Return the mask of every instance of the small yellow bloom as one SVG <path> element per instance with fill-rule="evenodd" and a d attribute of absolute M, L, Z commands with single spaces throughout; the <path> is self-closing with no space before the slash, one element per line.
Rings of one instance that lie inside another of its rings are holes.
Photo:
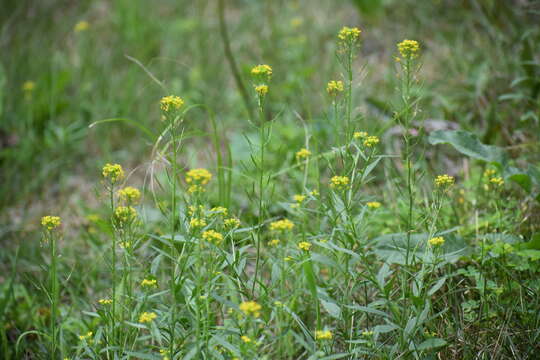
<path fill-rule="evenodd" d="M 196 169 L 192 169 L 187 172 L 185 180 L 189 184 L 205 185 L 208 184 L 212 177 L 212 174 L 207 170 L 203 168 L 198 168 Z"/>
<path fill-rule="evenodd" d="M 271 239 L 273 240 L 269 241 L 269 245 L 272 246 L 278 246 L 280 244 L 280 240 L 278 239 Z"/>
<path fill-rule="evenodd" d="M 329 81 L 326 88 L 327 92 L 330 96 L 335 97 L 340 93 L 344 91 L 344 86 L 342 81 L 338 81 L 332 80 L 333 81 Z"/>
<path fill-rule="evenodd" d="M 381 205 L 381 203 L 379 202 L 368 202 L 366 205 L 369 207 L 367 208 L 375 209 L 379 208 Z"/>
<path fill-rule="evenodd" d="M 333 176 L 330 181 L 330 187 L 339 190 L 343 190 L 347 188 L 349 184 L 350 180 L 347 176 Z"/>
<path fill-rule="evenodd" d="M 259 86 L 255 86 L 255 90 L 260 97 L 261 97 L 265 96 L 268 92 L 269 89 L 267 85 L 257 85 Z"/>
<path fill-rule="evenodd" d="M 184 100 L 178 96 L 170 95 L 171 96 L 166 96 L 161 99 L 160 102 L 160 106 L 161 110 L 165 112 L 169 112 L 171 110 L 179 110 L 184 104 Z"/>
<path fill-rule="evenodd" d="M 102 172 L 102 174 L 104 178 L 109 180 L 112 184 L 114 184 L 120 181 L 124 178 L 124 172 L 120 164 L 112 164 L 108 163 L 103 167 Z"/>
<path fill-rule="evenodd" d="M 293 28 L 296 28 L 302 25 L 304 21 L 303 18 L 299 17 L 295 17 L 293 18 L 292 18 L 290 23 Z"/>
<path fill-rule="evenodd" d="M 484 177 L 490 178 L 494 176 L 496 174 L 496 170 L 494 169 L 486 169 L 484 172 Z"/>
<path fill-rule="evenodd" d="M 344 26 L 340 31 L 338 35 L 339 40 L 340 40 L 347 43 L 353 43 L 357 41 L 361 33 L 360 29 L 356 27 L 351 28 Z"/>
<path fill-rule="evenodd" d="M 227 218 L 229 219 L 225 219 L 223 223 L 226 228 L 236 228 L 240 226 L 240 220 L 236 218 Z"/>
<path fill-rule="evenodd" d="M 438 246 L 444 244 L 445 241 L 443 237 L 434 237 L 430 239 L 429 238 L 428 243 L 433 246 Z"/>
<path fill-rule="evenodd" d="M 298 203 L 302 203 L 306 198 L 306 196 L 304 195 L 298 195 L 298 194 L 293 196 L 294 201 L 296 201 Z"/>
<path fill-rule="evenodd" d="M 269 65 L 263 64 L 256 66 L 252 68 L 251 72 L 252 76 L 256 78 L 256 79 L 268 81 L 271 79 L 273 73 L 272 69 Z"/>
<path fill-rule="evenodd" d="M 206 221 L 203 219 L 196 218 L 192 218 L 190 221 L 190 227 L 194 229 L 203 227 L 207 225 Z"/>
<path fill-rule="evenodd" d="M 297 152 L 296 155 L 296 159 L 299 160 L 305 159 L 309 157 L 311 154 L 311 152 L 307 149 L 303 148 Z"/>
<path fill-rule="evenodd" d="M 100 299 L 99 298 L 98 303 L 102 305 L 107 305 L 112 303 L 112 300 L 110 299 Z"/>
<path fill-rule="evenodd" d="M 22 90 L 27 93 L 29 93 L 33 92 L 36 86 L 35 82 L 31 81 L 25 81 L 22 86 Z"/>
<path fill-rule="evenodd" d="M 497 186 L 502 186 L 504 183 L 504 181 L 502 177 L 492 177 L 494 178 L 490 178 L 489 182 Z"/>
<path fill-rule="evenodd" d="M 89 338 L 93 335 L 93 332 L 90 331 L 85 334 L 81 335 L 79 335 L 79 339 L 81 340 L 85 340 Z"/>
<path fill-rule="evenodd" d="M 289 262 L 287 261 L 291 261 L 294 259 L 290 256 L 287 256 L 283 258 L 285 260 L 283 261 Z"/>
<path fill-rule="evenodd" d="M 205 240 L 210 242 L 214 242 L 215 244 L 219 244 L 222 240 L 223 242 L 223 236 L 221 233 L 217 232 L 214 230 L 208 230 L 204 232 L 203 231 L 202 238 Z"/>
<path fill-rule="evenodd" d="M 241 340 L 245 343 L 251 343 L 252 341 L 252 339 L 245 335 L 243 335 L 242 337 L 241 335 Z"/>
<path fill-rule="evenodd" d="M 369 337 L 373 336 L 374 332 L 373 331 L 369 331 L 365 330 L 366 331 L 362 331 L 361 335 L 365 337 Z"/>
<path fill-rule="evenodd" d="M 309 251 L 312 246 L 312 244 L 304 241 L 305 242 L 301 242 L 298 244 L 298 248 L 305 251 Z"/>
<path fill-rule="evenodd" d="M 60 226 L 61 225 L 61 221 L 60 217 L 56 216 L 45 216 L 41 218 L 41 225 L 49 231 L 54 229 Z"/>
<path fill-rule="evenodd" d="M 310 195 L 314 197 L 319 196 L 319 192 L 316 190 L 312 190 L 310 193 Z"/>
<path fill-rule="evenodd" d="M 245 315 L 250 316 L 257 318 L 260 316 L 260 312 L 262 308 L 257 302 L 253 301 L 245 301 L 240 304 L 239 308 Z"/>
<path fill-rule="evenodd" d="M 361 139 L 366 138 L 368 137 L 368 133 L 363 131 L 359 131 L 361 132 L 354 132 L 353 137 L 356 139 Z"/>
<path fill-rule="evenodd" d="M 397 46 L 399 51 L 402 57 L 406 59 L 413 59 L 417 57 L 418 57 L 419 53 L 420 47 L 418 42 L 414 40 L 407 40 L 407 39 L 400 42 Z"/>
<path fill-rule="evenodd" d="M 368 147 L 372 147 L 380 142 L 379 138 L 376 136 L 368 136 L 363 142 L 364 146 Z"/>
<path fill-rule="evenodd" d="M 444 174 L 436 177 L 435 181 L 435 185 L 438 187 L 445 187 L 453 185 L 455 181 L 454 177 L 450 176 L 446 174 Z"/>
<path fill-rule="evenodd" d="M 283 219 L 270 223 L 270 230 L 273 231 L 280 232 L 291 231 L 294 227 L 294 223 L 287 219 Z"/>
<path fill-rule="evenodd" d="M 141 286 L 144 287 L 157 287 L 157 280 L 155 279 L 143 279 L 141 282 Z"/>
<path fill-rule="evenodd" d="M 333 336 L 330 330 L 317 330 L 315 336 L 316 340 L 331 340 Z"/>
<path fill-rule="evenodd" d="M 140 199 L 141 195 L 140 191 L 134 187 L 128 186 L 118 191 L 119 198 L 129 204 L 137 204 Z"/>
<path fill-rule="evenodd" d="M 210 208 L 210 212 L 215 213 L 211 215 L 217 214 L 224 215 L 222 216 L 227 216 L 228 212 L 228 209 L 224 207 L 220 206 L 216 206 L 218 207 L 213 207 L 211 210 Z"/>
<path fill-rule="evenodd" d="M 75 25 L 74 30 L 76 32 L 81 32 L 87 30 L 89 27 L 89 23 L 86 21 L 80 21 Z"/>
<path fill-rule="evenodd" d="M 153 312 L 144 312 L 140 315 L 139 319 L 139 323 L 148 323 L 152 322 L 157 318 L 157 314 Z"/>
<path fill-rule="evenodd" d="M 137 214 L 136 209 L 130 206 L 120 206 L 115 209 L 115 217 L 118 222 L 123 223 L 128 223 L 132 221 L 137 217 Z"/>

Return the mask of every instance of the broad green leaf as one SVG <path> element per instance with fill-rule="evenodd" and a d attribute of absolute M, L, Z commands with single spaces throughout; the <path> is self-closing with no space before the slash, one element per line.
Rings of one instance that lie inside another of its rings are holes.
<path fill-rule="evenodd" d="M 446 345 L 448 343 L 444 340 L 439 338 L 431 338 L 426 340 L 419 345 L 418 345 L 417 349 L 421 351 L 429 350 L 442 347 Z"/>
<path fill-rule="evenodd" d="M 335 303 L 330 301 L 327 301 L 320 299 L 322 305 L 329 315 L 337 319 L 340 319 L 341 315 L 341 310 L 339 306 Z"/>

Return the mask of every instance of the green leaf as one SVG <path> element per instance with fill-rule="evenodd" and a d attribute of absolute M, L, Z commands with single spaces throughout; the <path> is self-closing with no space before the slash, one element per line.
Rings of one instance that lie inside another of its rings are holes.
<path fill-rule="evenodd" d="M 335 302 L 327 301 L 320 299 L 321 303 L 328 314 L 333 317 L 337 319 L 340 319 L 341 315 L 341 310 L 340 308 Z"/>
<path fill-rule="evenodd" d="M 431 338 L 426 340 L 419 345 L 418 345 L 417 349 L 421 351 L 429 350 L 442 347 L 446 345 L 448 343 L 444 340 L 439 338 Z"/>
<path fill-rule="evenodd" d="M 450 144 L 459 152 L 470 157 L 488 162 L 497 164 L 501 166 L 506 163 L 506 154 L 502 148 L 481 143 L 477 136 L 469 132 L 460 130 L 454 130 L 448 131 L 442 130 L 433 131 L 429 136 L 428 140 L 431 145 L 443 144 Z"/>

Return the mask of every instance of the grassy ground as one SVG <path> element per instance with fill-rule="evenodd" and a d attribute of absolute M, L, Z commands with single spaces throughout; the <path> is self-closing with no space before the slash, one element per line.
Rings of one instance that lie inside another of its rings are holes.
<path fill-rule="evenodd" d="M 533 1 L 225 1 L 62 1 L 5 1 L 0 4 L 0 49 L 5 56 L 0 60 L 0 225 L 0 357 L 8 359 L 129 359 L 534 359 L 540 348 L 539 262 L 540 258 L 540 50 L 539 6 Z M 412 54 L 396 47 L 403 39 L 416 39 L 421 48 Z M 337 37 L 343 25 L 362 29 L 357 39 Z M 256 64 L 270 64 L 273 76 L 252 76 Z M 40 226 L 41 216 L 60 215 L 61 225 Z M 159 100 L 172 94 L 184 100 L 178 109 Z M 330 80 L 342 81 L 343 89 L 326 90 Z M 123 177 L 116 167 L 103 168 L 106 163 L 122 164 Z"/>

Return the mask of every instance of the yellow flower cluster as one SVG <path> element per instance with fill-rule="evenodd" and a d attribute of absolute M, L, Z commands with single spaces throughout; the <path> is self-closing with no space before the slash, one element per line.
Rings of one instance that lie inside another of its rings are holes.
<path fill-rule="evenodd" d="M 494 169 L 487 169 L 485 170 L 483 175 L 488 178 L 490 178 L 494 175 L 496 174 L 496 170 Z"/>
<path fill-rule="evenodd" d="M 490 178 L 489 182 L 497 186 L 502 186 L 504 183 L 504 181 L 502 177 L 492 177 L 494 178 Z"/>
<path fill-rule="evenodd" d="M 333 336 L 330 330 L 317 330 L 315 334 L 316 341 L 317 340 L 331 340 Z"/>
<path fill-rule="evenodd" d="M 414 40 L 409 40 L 405 39 L 397 45 L 399 52 L 403 58 L 408 59 L 413 59 L 417 57 L 418 57 L 419 53 L 420 47 L 418 42 Z"/>
<path fill-rule="evenodd" d="M 192 218 L 190 221 L 190 227 L 193 228 L 201 228 L 207 225 L 206 221 L 204 219 L 198 218 Z"/>
<path fill-rule="evenodd" d="M 367 208 L 376 209 L 381 207 L 381 204 L 382 203 L 374 201 L 376 202 L 368 202 L 366 205 L 369 207 Z"/>
<path fill-rule="evenodd" d="M 225 216 L 227 216 L 228 212 L 228 209 L 222 206 L 218 206 L 210 209 L 210 212 L 215 213 L 211 215 L 217 215 L 217 214 Z"/>
<path fill-rule="evenodd" d="M 165 112 L 169 112 L 171 110 L 177 110 L 181 108 L 184 104 L 184 100 L 178 96 L 170 95 L 171 96 L 166 96 L 161 99 L 160 102 L 160 106 L 161 110 Z"/>
<path fill-rule="evenodd" d="M 268 65 L 264 64 L 260 64 L 252 68 L 251 73 L 255 78 L 268 81 L 271 79 L 273 73 L 272 68 Z"/>
<path fill-rule="evenodd" d="M 153 321 L 157 318 L 157 314 L 153 312 L 144 312 L 140 315 L 139 319 L 139 323 L 149 323 Z"/>
<path fill-rule="evenodd" d="M 61 225 L 61 221 L 60 217 L 56 216 L 45 216 L 41 218 L 41 225 L 49 231 L 54 229 L 60 226 Z"/>
<path fill-rule="evenodd" d="M 251 343 L 252 341 L 253 340 L 249 337 L 245 335 L 243 335 L 242 337 L 241 335 L 241 340 L 245 343 Z"/>
<path fill-rule="evenodd" d="M 79 335 L 79 340 L 85 340 L 89 338 L 93 335 L 93 332 L 90 331 L 88 332 L 87 333 L 83 335 Z"/>
<path fill-rule="evenodd" d="M 430 239 L 429 238 L 428 243 L 433 246 L 438 246 L 444 244 L 445 241 L 443 237 L 434 237 Z"/>
<path fill-rule="evenodd" d="M 295 227 L 294 223 L 287 219 L 283 219 L 270 223 L 270 230 L 273 231 L 279 232 L 290 231 Z"/>
<path fill-rule="evenodd" d="M 30 93 L 34 90 L 36 85 L 35 82 L 31 81 L 25 81 L 22 86 L 22 90 L 25 92 Z"/>
<path fill-rule="evenodd" d="M 308 242 L 303 241 L 298 244 L 298 248 L 305 251 L 309 251 L 312 246 L 312 244 Z"/>
<path fill-rule="evenodd" d="M 254 301 L 245 301 L 240 304 L 239 308 L 245 315 L 250 316 L 257 318 L 260 316 L 260 312 L 262 308 L 261 305 Z"/>
<path fill-rule="evenodd" d="M 356 139 L 361 139 L 366 138 L 368 137 L 368 133 L 363 131 L 359 131 L 361 132 L 354 132 L 353 136 L 355 140 Z"/>
<path fill-rule="evenodd" d="M 255 86 L 255 90 L 260 97 L 261 97 L 265 96 L 268 92 L 269 89 L 267 85 L 257 85 L 259 86 Z"/>
<path fill-rule="evenodd" d="M 444 187 L 453 185 L 455 181 L 454 177 L 450 176 L 446 174 L 444 174 L 436 177 L 435 181 L 435 185 L 438 187 Z"/>
<path fill-rule="evenodd" d="M 225 219 L 223 223 L 225 227 L 230 228 L 236 228 L 240 226 L 240 220 L 236 218 L 227 218 L 229 219 Z"/>
<path fill-rule="evenodd" d="M 339 40 L 340 40 L 347 43 L 352 43 L 358 40 L 359 37 L 361 33 L 360 29 L 356 27 L 351 28 L 344 26 L 340 31 L 338 35 Z"/>
<path fill-rule="evenodd" d="M 120 206 L 115 209 L 115 218 L 121 223 L 128 223 L 132 221 L 136 218 L 137 214 L 136 209 L 130 206 Z"/>
<path fill-rule="evenodd" d="M 199 168 L 197 169 L 193 169 L 187 172 L 186 177 L 186 181 L 188 184 L 197 183 L 195 184 L 206 185 L 211 180 L 212 176 L 212 174 L 207 170 L 203 168 Z"/>
<path fill-rule="evenodd" d="M 333 97 L 335 97 L 340 93 L 344 91 L 344 85 L 342 81 L 337 81 L 333 80 L 328 82 L 327 87 L 326 89 L 328 94 Z"/>
<path fill-rule="evenodd" d="M 363 145 L 367 147 L 372 147 L 380 142 L 379 138 L 376 136 L 367 136 L 363 142 Z"/>
<path fill-rule="evenodd" d="M 120 181 L 124 178 L 124 172 L 120 164 L 112 164 L 108 163 L 103 167 L 102 172 L 102 174 L 104 178 L 109 180 L 111 184 L 114 184 Z"/>
<path fill-rule="evenodd" d="M 278 239 L 272 239 L 269 243 L 270 246 L 278 246 L 280 244 L 280 240 Z"/>
<path fill-rule="evenodd" d="M 302 203 L 306 198 L 306 196 L 304 195 L 297 194 L 293 196 L 294 201 L 299 202 L 297 203 Z"/>
<path fill-rule="evenodd" d="M 208 230 L 204 232 L 203 231 L 202 237 L 204 240 L 218 244 L 222 241 L 223 241 L 223 235 L 220 233 L 214 230 Z"/>
<path fill-rule="evenodd" d="M 330 181 L 330 187 L 339 190 L 343 190 L 347 188 L 349 184 L 350 180 L 347 176 L 333 176 Z"/>
<path fill-rule="evenodd" d="M 81 32 L 87 30 L 89 27 L 89 23 L 86 21 L 80 21 L 75 25 L 74 30 L 76 32 Z"/>
<path fill-rule="evenodd" d="M 311 154 L 311 152 L 307 149 L 303 148 L 297 152 L 296 155 L 296 159 L 299 160 L 308 158 Z"/>
<path fill-rule="evenodd" d="M 141 282 L 141 286 L 146 287 L 157 287 L 157 280 L 155 279 L 143 279 Z"/>
<path fill-rule="evenodd" d="M 134 187 L 128 186 L 118 191 L 118 194 L 121 200 L 125 201 L 128 204 L 137 204 L 140 199 L 141 195 L 140 191 Z"/>
<path fill-rule="evenodd" d="M 100 299 L 99 298 L 98 303 L 102 305 L 107 305 L 112 303 L 112 300 L 110 299 Z"/>

